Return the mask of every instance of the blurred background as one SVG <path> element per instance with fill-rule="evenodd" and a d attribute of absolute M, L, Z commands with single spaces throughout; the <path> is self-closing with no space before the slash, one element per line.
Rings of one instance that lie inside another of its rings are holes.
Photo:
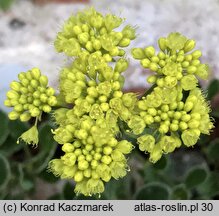
<path fill-rule="evenodd" d="M 72 14 L 89 6 L 93 6 L 102 13 L 111 12 L 126 18 L 125 24 L 130 24 L 137 27 L 138 38 L 129 47 L 141 47 L 151 45 L 157 46 L 158 37 L 167 36 L 170 32 L 177 31 L 197 41 L 197 48 L 202 50 L 203 54 L 202 61 L 210 65 L 211 73 L 210 80 L 200 84 L 209 91 L 208 97 L 212 105 L 212 115 L 215 120 L 215 129 L 211 136 L 202 136 L 198 145 L 191 149 L 180 149 L 170 156 L 166 155 L 155 166 L 148 163 L 147 157 L 136 150 L 129 160 L 131 171 L 126 178 L 108 183 L 106 187 L 106 191 L 101 198 L 106 199 L 219 199 L 219 132 L 218 128 L 219 108 L 219 80 L 219 0 L 152 0 L 119 0 L 115 1 L 109 0 L 0 0 L 0 111 L 0 199 L 77 199 L 85 197 L 75 197 L 73 190 L 75 185 L 71 182 L 61 181 L 46 171 L 47 164 L 51 158 L 60 154 L 56 144 L 48 134 L 53 126 L 50 122 L 48 116 L 44 117 L 45 121 L 40 126 L 40 143 L 39 148 L 33 150 L 23 144 L 19 145 L 15 144 L 18 136 L 27 129 L 28 125 L 14 121 L 9 123 L 6 114 L 9 110 L 2 106 L 11 81 L 17 79 L 17 74 L 34 67 L 39 67 L 45 75 L 49 76 L 50 84 L 57 89 L 58 74 L 60 69 L 65 63 L 63 55 L 55 52 L 53 44 L 56 34 L 60 29 L 66 19 Z M 148 87 L 145 80 L 149 73 L 140 67 L 137 61 L 130 59 L 130 66 L 126 74 L 125 90 L 141 92 Z"/>

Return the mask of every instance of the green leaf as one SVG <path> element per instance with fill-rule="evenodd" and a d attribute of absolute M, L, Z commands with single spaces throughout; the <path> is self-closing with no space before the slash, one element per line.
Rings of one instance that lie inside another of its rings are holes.
<path fill-rule="evenodd" d="M 161 159 L 153 165 L 154 168 L 160 170 L 166 169 L 165 168 L 167 165 L 167 159 L 165 155 L 163 155 Z"/>
<path fill-rule="evenodd" d="M 216 139 L 211 142 L 210 143 L 207 149 L 207 156 L 209 160 L 214 161 L 215 161 L 219 160 L 219 138 Z"/>
<path fill-rule="evenodd" d="M 11 135 L 10 135 L 1 147 L 0 149 L 2 154 L 6 156 L 7 157 L 20 150 L 23 148 L 24 143 L 20 143 L 19 146 L 16 142 L 16 139 L 12 138 Z"/>
<path fill-rule="evenodd" d="M 205 169 L 201 167 L 195 167 L 197 168 L 192 168 L 188 173 L 185 180 L 186 187 L 190 189 L 195 187 L 202 183 L 206 180 L 208 174 L 206 170 L 207 169 Z"/>
<path fill-rule="evenodd" d="M 8 122 L 9 122 L 8 118 L 5 113 L 3 113 L 0 109 L 0 122 L 1 120 L 0 127 L 0 146 L 4 143 L 7 138 L 9 133 Z"/>
<path fill-rule="evenodd" d="M 176 200 L 185 200 L 189 199 L 189 192 L 186 188 L 184 184 L 180 184 L 182 185 L 178 185 L 173 188 L 171 195 L 171 199 Z"/>
<path fill-rule="evenodd" d="M 30 179 L 26 178 L 25 177 L 21 183 L 21 186 L 25 191 L 29 191 L 34 188 L 34 182 Z"/>
<path fill-rule="evenodd" d="M 5 187 L 9 181 L 11 174 L 10 166 L 8 161 L 1 153 L 0 155 L 0 189 Z"/>
<path fill-rule="evenodd" d="M 219 173 L 217 172 L 210 172 L 206 180 L 201 184 L 197 187 L 197 189 L 199 194 L 202 195 L 203 199 L 212 199 L 214 196 L 219 195 Z"/>
<path fill-rule="evenodd" d="M 169 199 L 170 191 L 169 187 L 167 185 L 157 182 L 153 182 L 155 183 L 149 183 L 145 185 L 141 188 L 137 192 L 135 195 L 135 199 L 140 200 L 167 200 Z"/>
<path fill-rule="evenodd" d="M 27 170 L 24 169 L 26 168 L 21 165 L 23 164 L 19 164 L 18 167 L 18 177 L 21 188 L 25 191 L 29 191 L 34 188 L 34 175 L 31 174 L 33 173 L 27 173 Z M 33 176 L 30 176 L 31 175 Z"/>
<path fill-rule="evenodd" d="M 55 183 L 60 180 L 60 178 L 55 176 L 53 173 L 47 171 L 47 169 L 46 169 L 42 171 L 39 175 L 40 178 L 49 183 Z"/>
<path fill-rule="evenodd" d="M 0 3 L 0 9 L 4 10 L 8 10 L 13 2 L 15 0 L 1 0 Z"/>
<path fill-rule="evenodd" d="M 190 148 L 190 151 L 187 150 L 182 148 L 172 154 L 169 155 L 170 159 L 170 162 L 165 170 L 165 174 L 172 182 L 176 181 L 178 183 L 184 182 L 185 178 L 185 177 L 190 169 L 195 166 L 203 166 L 203 167 L 207 166 L 206 161 L 200 153 L 200 152 L 191 150 Z"/>
<path fill-rule="evenodd" d="M 130 199 L 132 194 L 131 193 L 131 185 L 133 185 L 132 182 L 131 175 L 129 175 L 124 178 L 118 180 L 120 181 L 114 179 L 110 180 L 105 186 L 105 190 L 103 194 L 102 193 L 100 199 L 124 199 L 122 200 Z M 98 196 L 97 198 L 99 198 Z"/>
<path fill-rule="evenodd" d="M 57 147 L 57 143 L 54 140 L 51 131 L 52 127 L 48 124 L 46 123 L 42 125 L 41 126 L 39 129 L 39 141 L 38 150 L 39 150 L 38 154 L 30 160 L 30 163 L 32 163 L 32 167 L 34 167 L 33 173 L 39 173 L 47 167 L 49 161 L 50 161 L 54 154 Z"/>
<path fill-rule="evenodd" d="M 10 121 L 9 124 L 10 133 L 12 137 L 16 140 L 20 137 L 21 134 L 29 129 L 28 124 L 26 123 L 24 123 L 18 120 L 14 120 L 16 121 Z"/>
<path fill-rule="evenodd" d="M 214 80 L 211 81 L 208 87 L 208 97 L 207 95 L 208 100 L 211 100 L 218 92 L 219 94 L 219 80 L 214 79 Z"/>
<path fill-rule="evenodd" d="M 74 196 L 75 198 L 74 187 L 75 187 L 72 183 L 68 182 L 64 185 L 63 191 L 63 195 L 65 200 L 73 200 Z"/>

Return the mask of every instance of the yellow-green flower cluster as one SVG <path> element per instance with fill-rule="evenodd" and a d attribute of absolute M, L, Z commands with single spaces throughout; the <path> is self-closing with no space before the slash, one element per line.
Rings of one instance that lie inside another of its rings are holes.
<path fill-rule="evenodd" d="M 93 194 L 102 193 L 104 190 L 104 182 L 108 182 L 112 178 L 117 179 L 126 175 L 128 169 L 127 160 L 124 154 L 129 154 L 133 147 L 131 143 L 125 140 L 118 140 L 119 127 L 118 122 L 122 109 L 120 106 L 127 109 L 132 104 L 126 98 L 128 94 L 124 94 L 120 91 L 114 90 L 114 82 L 111 83 L 107 81 L 98 84 L 96 83 L 87 81 L 93 85 L 89 86 L 85 95 L 80 97 L 75 100 L 73 109 L 61 108 L 54 112 L 55 120 L 59 127 L 53 131 L 55 140 L 62 145 L 62 149 L 65 154 L 59 159 L 55 159 L 51 161 L 49 167 L 53 173 L 64 178 L 74 179 L 77 184 L 75 190 L 77 193 L 81 193 L 87 196 Z"/>
<path fill-rule="evenodd" d="M 77 13 L 77 15 L 70 17 L 65 23 L 61 32 L 58 33 L 55 42 L 55 47 L 58 52 L 64 52 L 68 56 L 79 56 L 81 51 L 85 51 L 89 53 L 93 53 L 99 50 L 103 55 L 109 62 L 112 56 L 123 56 L 126 52 L 121 48 L 129 46 L 131 40 L 135 39 L 135 29 L 128 25 L 123 28 L 121 32 L 113 31 L 122 24 L 124 20 L 121 18 L 111 14 L 108 14 L 104 16 L 91 7 L 90 9 Z"/>
<path fill-rule="evenodd" d="M 132 54 L 135 59 L 139 59 L 141 64 L 145 68 L 147 68 L 156 73 L 156 74 L 148 77 L 147 81 L 152 84 L 154 83 L 160 87 L 172 88 L 180 82 L 182 88 L 186 91 L 190 90 L 196 87 L 198 82 L 197 77 L 204 79 L 208 79 L 208 67 L 206 64 L 202 64 L 199 59 L 202 54 L 200 50 L 191 51 L 195 48 L 195 41 L 187 38 L 182 35 L 178 33 L 170 33 L 167 38 L 159 38 L 158 43 L 160 50 L 156 55 L 155 47 L 151 46 L 144 48 L 136 48 L 132 49 Z"/>
<path fill-rule="evenodd" d="M 22 134 L 18 139 L 18 144 L 20 139 L 24 140 L 26 143 L 36 145 L 38 144 L 38 138 L 37 121 L 41 119 L 42 111 L 47 113 L 51 112 L 53 106 L 57 105 L 57 100 L 55 95 L 55 91 L 52 87 L 48 87 L 48 78 L 42 74 L 38 68 L 34 68 L 26 72 L 22 72 L 18 75 L 19 81 L 14 81 L 10 83 L 11 90 L 7 92 L 7 98 L 4 103 L 6 107 L 13 107 L 13 111 L 8 114 L 9 119 L 12 120 L 20 119 L 21 122 L 29 121 L 31 117 L 37 118 L 36 119 L 35 125 L 30 129 Z"/>
<path fill-rule="evenodd" d="M 114 126 L 117 124 L 117 116 L 110 109 L 101 117 L 93 117 L 92 114 L 88 115 L 78 116 L 74 113 L 74 108 L 70 110 L 61 108 L 55 112 L 56 121 L 60 123 L 60 125 L 54 132 L 54 139 L 62 145 L 62 149 L 65 154 L 59 159 L 54 159 L 50 162 L 49 166 L 53 173 L 65 179 L 73 179 L 76 183 L 75 192 L 84 194 L 85 196 L 104 192 L 104 182 L 108 182 L 112 178 L 118 179 L 125 176 L 128 170 L 127 160 L 124 155 L 130 153 L 132 149 L 132 144 L 125 140 L 118 141 L 116 138 L 117 131 Z"/>
<path fill-rule="evenodd" d="M 80 12 L 76 16 L 72 16 L 64 25 L 62 32 L 59 33 L 55 42 L 55 47 L 59 52 L 63 52 L 68 56 L 73 56 L 75 57 L 70 67 L 62 69 L 60 75 L 60 95 L 71 108 L 61 108 L 55 111 L 54 115 L 58 128 L 53 131 L 55 140 L 62 145 L 62 149 L 65 154 L 59 159 L 54 159 L 50 162 L 49 167 L 52 172 L 62 178 L 73 179 L 76 183 L 75 192 L 83 194 L 87 196 L 104 192 L 104 182 L 108 182 L 112 178 L 117 179 L 125 176 L 128 170 L 127 160 L 125 155 L 130 153 L 133 147 L 131 143 L 125 140 L 121 140 L 119 124 L 120 119 L 127 121 L 131 115 L 137 100 L 136 95 L 131 93 L 124 94 L 122 91 L 124 80 L 122 73 L 128 68 L 128 61 L 123 56 L 126 52 L 121 48 L 128 46 L 131 40 L 135 39 L 135 30 L 130 26 L 126 26 L 120 33 L 113 30 L 121 25 L 123 20 L 116 16 L 109 14 L 104 16 L 92 9 Z"/>
<path fill-rule="evenodd" d="M 95 98 L 100 97 L 98 100 L 104 102 L 104 98 L 112 95 L 117 96 L 121 96 L 121 89 L 124 83 L 124 78 L 121 73 L 125 71 L 128 66 L 128 62 L 125 58 L 121 58 L 116 62 L 115 67 L 109 66 L 105 60 L 100 56 L 95 53 L 89 55 L 87 54 L 81 53 L 80 57 L 85 56 L 82 58 L 76 58 L 71 67 L 69 68 L 65 68 L 61 71 L 60 80 L 60 91 L 64 98 L 67 103 L 74 104 L 75 100 L 82 97 L 85 98 L 85 95 L 88 100 L 93 100 L 90 98 Z M 97 90 L 97 80 L 101 83 Z"/>
<path fill-rule="evenodd" d="M 198 78 L 207 79 L 208 75 L 208 66 L 201 63 L 199 59 L 202 54 L 199 50 L 192 51 L 195 46 L 195 41 L 187 38 L 178 33 L 170 33 L 167 38 L 160 38 L 158 42 L 160 50 L 157 54 L 153 46 L 132 49 L 133 58 L 140 60 L 142 66 L 156 73 L 148 77 L 147 81 L 154 86 L 139 99 L 135 93 L 123 93 L 124 78 L 122 74 L 129 67 L 124 50 L 136 36 L 135 29 L 129 25 L 122 28 L 123 19 L 111 14 L 102 15 L 94 9 L 90 8 L 70 17 L 65 23 L 62 29 L 58 34 L 54 44 L 57 51 L 62 52 L 69 57 L 73 57 L 70 65 L 61 70 L 59 80 L 59 94 L 56 98 L 54 89 L 48 86 L 48 78 L 42 75 L 37 67 L 25 73 L 23 72 L 18 75 L 19 81 L 11 82 L 11 89 L 7 94 L 6 106 L 15 108 L 8 116 L 12 120 L 28 121 L 32 117 L 36 118 L 35 124 L 18 138 L 30 144 L 36 145 L 38 141 L 37 121 L 41 119 L 42 112 L 50 113 L 54 105 L 57 109 L 53 113 L 56 128 L 52 131 L 54 138 L 62 147 L 63 155 L 59 158 L 52 159 L 49 163 L 49 169 L 56 175 L 64 179 L 73 179 L 76 183 L 75 192 L 87 196 L 103 193 L 104 189 L 104 183 L 109 181 L 113 178 L 117 179 L 125 176 L 129 170 L 126 155 L 132 151 L 133 144 L 123 138 L 129 135 L 135 135 L 140 150 L 150 154 L 149 160 L 154 163 L 160 159 L 163 153 L 170 153 L 183 144 L 189 147 L 195 145 L 201 134 L 208 134 L 213 127 L 209 114 L 210 108 L 202 92 L 198 87 Z M 115 31 L 119 26 L 122 30 Z"/>
<path fill-rule="evenodd" d="M 52 107 L 56 105 L 57 101 L 54 95 L 55 91 L 52 87 L 48 87 L 48 78 L 42 74 L 38 68 L 34 68 L 26 72 L 22 72 L 18 75 L 19 81 L 14 81 L 10 83 L 11 90 L 7 92 L 7 100 L 5 100 L 4 104 L 9 107 L 13 107 L 13 111 L 8 114 L 10 120 L 15 120 L 19 118 L 22 121 L 28 121 L 32 117 L 40 118 L 42 112 L 50 113 Z"/>
<path fill-rule="evenodd" d="M 210 110 L 205 98 L 201 91 L 197 86 L 198 81 L 196 76 L 206 79 L 208 75 L 207 65 L 200 63 L 201 52 L 198 50 L 189 53 L 195 46 L 195 42 L 177 33 L 172 33 L 166 38 L 160 38 L 158 42 L 161 50 L 156 56 L 154 47 L 151 46 L 144 49 L 136 48 L 131 51 L 135 59 L 140 59 L 143 67 L 148 68 L 157 74 L 148 77 L 148 82 L 154 84 L 152 91 L 141 98 L 137 103 L 139 113 L 136 117 L 141 123 L 136 132 L 133 124 L 129 124 L 129 126 L 135 134 L 140 134 L 138 140 L 140 151 L 150 152 L 150 161 L 155 162 L 159 160 L 163 153 L 168 153 L 172 152 L 177 148 L 181 146 L 181 139 L 187 147 L 195 145 L 201 134 L 208 134 L 213 127 L 209 114 Z M 145 128 L 151 128 L 152 134 L 142 134 Z"/>

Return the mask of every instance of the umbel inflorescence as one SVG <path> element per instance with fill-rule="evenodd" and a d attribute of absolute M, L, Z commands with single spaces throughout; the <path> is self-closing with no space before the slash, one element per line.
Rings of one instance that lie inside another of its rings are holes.
<path fill-rule="evenodd" d="M 132 49 L 132 56 L 139 61 L 143 67 L 156 73 L 148 77 L 147 81 L 154 85 L 140 97 L 133 93 L 123 93 L 124 78 L 123 73 L 128 67 L 129 63 L 126 57 L 125 47 L 129 46 L 131 41 L 136 37 L 135 28 L 129 25 L 122 27 L 123 19 L 111 14 L 103 15 L 91 8 L 78 13 L 67 20 L 64 25 L 62 31 L 58 33 L 55 42 L 55 47 L 58 52 L 62 52 L 67 56 L 72 58 L 72 63 L 61 70 L 59 80 L 59 91 L 57 95 L 52 87 L 48 87 L 48 79 L 40 73 L 39 69 L 35 68 L 25 73 L 19 73 L 19 82 L 15 81 L 11 82 L 11 89 L 7 94 L 6 106 L 15 108 L 9 115 L 10 120 L 20 119 L 22 121 L 27 121 L 32 117 L 36 118 L 35 125 L 19 137 L 29 144 L 37 145 L 38 139 L 37 122 L 41 120 L 42 112 L 52 113 L 57 127 L 52 132 L 56 141 L 61 145 L 64 155 L 49 162 L 49 169 L 56 175 L 64 179 L 73 179 L 76 183 L 75 192 L 86 195 L 101 194 L 104 190 L 104 183 L 110 181 L 111 178 L 118 179 L 125 176 L 129 170 L 127 155 L 131 153 L 135 143 L 130 142 L 124 138 L 129 134 L 135 134 L 136 142 L 140 150 L 150 154 L 149 160 L 154 163 L 160 159 L 163 153 L 170 153 L 183 144 L 189 147 L 196 144 L 201 134 L 208 134 L 213 127 L 209 114 L 210 108 L 201 90 L 198 86 L 198 78 L 207 79 L 208 75 L 208 67 L 200 62 L 201 52 L 198 50 L 192 51 L 195 47 L 195 41 L 187 38 L 178 33 L 170 33 L 167 38 L 160 38 L 158 42 L 160 50 L 157 54 L 153 46 Z M 119 26 L 121 30 L 116 30 Z"/>

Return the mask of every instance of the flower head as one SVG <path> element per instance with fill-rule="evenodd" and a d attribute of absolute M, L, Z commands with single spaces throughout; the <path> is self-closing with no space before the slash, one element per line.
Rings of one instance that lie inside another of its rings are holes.
<path fill-rule="evenodd" d="M 18 139 L 17 142 L 18 145 L 20 141 L 21 140 L 22 140 L 26 143 L 30 145 L 37 146 L 39 141 L 38 134 L 38 130 L 36 126 L 35 125 L 21 135 Z"/>

